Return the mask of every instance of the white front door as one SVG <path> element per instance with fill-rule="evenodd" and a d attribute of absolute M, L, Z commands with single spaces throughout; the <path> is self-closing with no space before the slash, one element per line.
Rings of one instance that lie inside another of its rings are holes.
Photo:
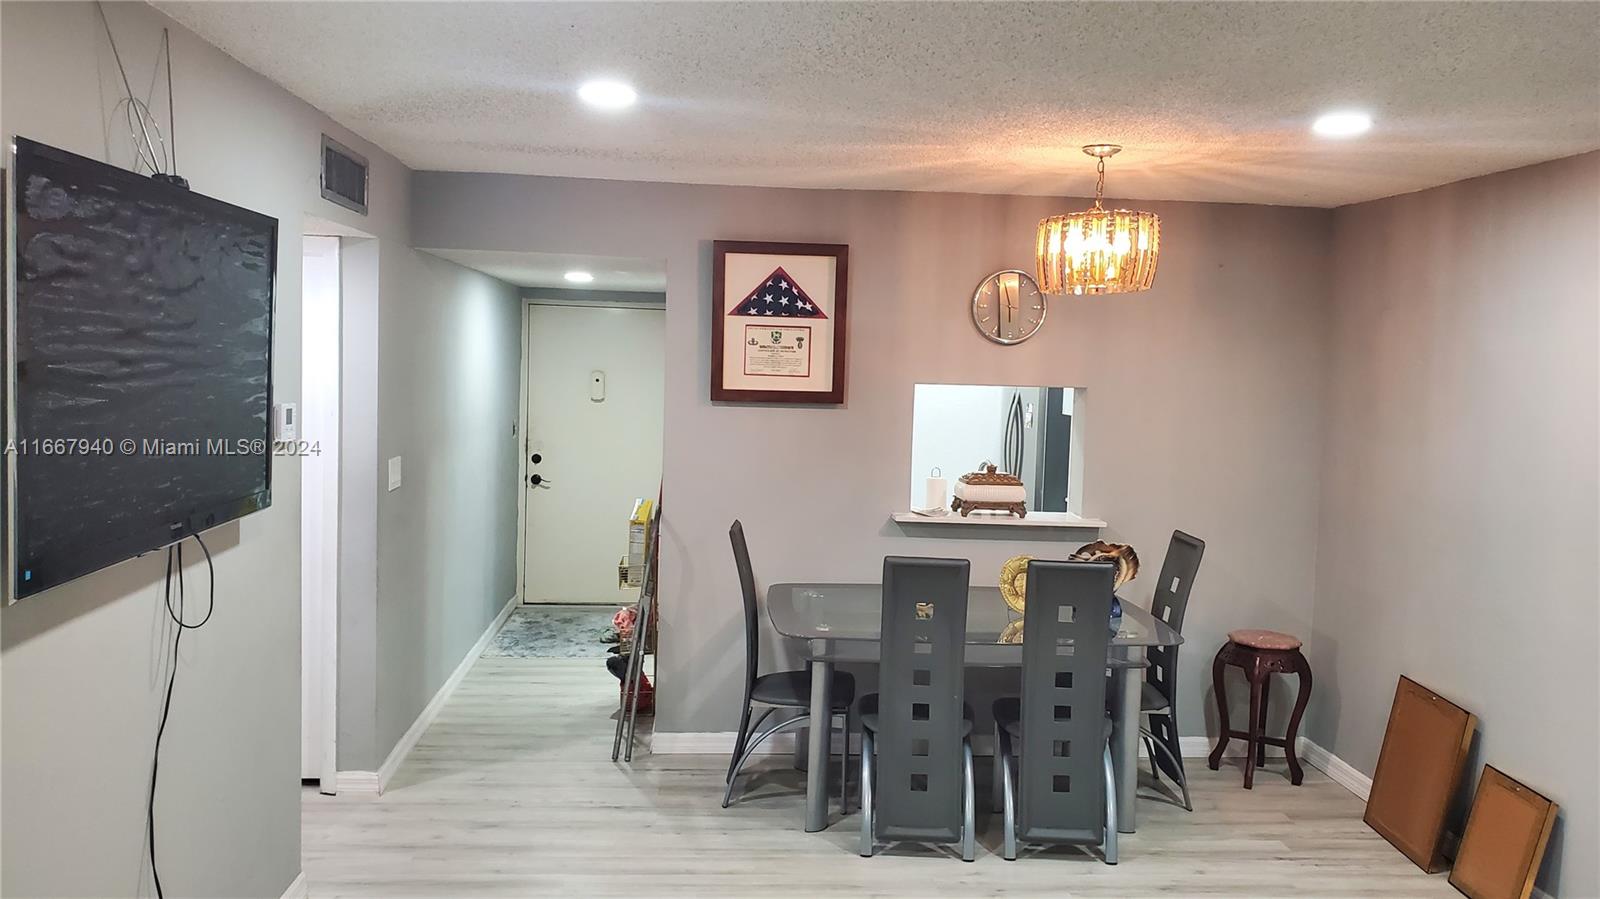
<path fill-rule="evenodd" d="M 635 498 L 656 499 L 661 481 L 665 320 L 665 310 L 528 304 L 525 361 L 526 434 L 521 489 L 525 504 L 523 596 L 527 603 L 622 603 L 636 600 L 637 590 L 618 590 L 617 566 L 628 550 L 628 516 Z"/>

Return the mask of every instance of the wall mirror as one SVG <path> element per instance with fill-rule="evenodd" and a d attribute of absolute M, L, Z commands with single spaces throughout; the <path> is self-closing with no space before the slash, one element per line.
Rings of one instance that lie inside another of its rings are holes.
<path fill-rule="evenodd" d="M 1028 511 L 1081 513 L 1082 434 L 1084 390 L 1073 387 L 917 384 L 914 389 L 912 456 L 908 484 L 909 509 L 926 509 L 930 501 L 928 478 L 936 468 L 952 488 L 957 478 L 987 462 L 1020 478 L 1026 489 Z M 946 491 L 943 506 L 948 508 L 950 494 Z"/>

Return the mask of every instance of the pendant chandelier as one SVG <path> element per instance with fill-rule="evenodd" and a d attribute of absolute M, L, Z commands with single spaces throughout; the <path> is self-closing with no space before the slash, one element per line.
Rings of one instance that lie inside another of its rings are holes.
<path fill-rule="evenodd" d="M 1123 149 L 1115 144 L 1084 145 L 1082 152 L 1097 159 L 1098 178 L 1094 206 L 1086 211 L 1048 217 L 1040 222 L 1037 233 L 1037 282 L 1043 294 L 1105 294 L 1144 291 L 1152 286 L 1159 254 L 1160 218 L 1155 213 L 1120 209 L 1107 210 L 1102 206 L 1106 159 Z"/>

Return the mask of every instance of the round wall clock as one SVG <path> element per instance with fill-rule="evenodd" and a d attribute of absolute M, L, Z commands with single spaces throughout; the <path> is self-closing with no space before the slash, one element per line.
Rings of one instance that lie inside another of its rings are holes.
<path fill-rule="evenodd" d="M 975 326 L 989 340 L 1004 345 L 1018 344 L 1033 336 L 1043 324 L 1046 313 L 1045 300 L 1032 276 L 1020 270 L 1003 270 L 987 277 L 978 287 L 973 296 L 972 315 Z"/>

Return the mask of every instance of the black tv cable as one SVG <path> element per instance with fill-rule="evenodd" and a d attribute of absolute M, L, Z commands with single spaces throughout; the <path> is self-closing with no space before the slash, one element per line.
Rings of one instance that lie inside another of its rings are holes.
<path fill-rule="evenodd" d="M 151 869 L 157 899 L 165 899 L 157 863 L 155 816 L 155 802 L 161 744 L 170 713 L 179 663 L 178 651 L 184 631 L 201 629 L 210 619 L 215 608 L 215 575 L 212 557 L 202 538 L 196 533 L 193 537 L 205 555 L 210 583 L 207 611 L 199 622 L 190 625 L 184 619 L 184 587 L 182 541 L 168 547 L 164 597 L 164 604 L 169 618 L 177 625 L 172 644 L 172 654 L 164 698 L 153 750 L 146 821 Z M 173 607 L 174 584 L 176 584 L 177 608 Z"/>

